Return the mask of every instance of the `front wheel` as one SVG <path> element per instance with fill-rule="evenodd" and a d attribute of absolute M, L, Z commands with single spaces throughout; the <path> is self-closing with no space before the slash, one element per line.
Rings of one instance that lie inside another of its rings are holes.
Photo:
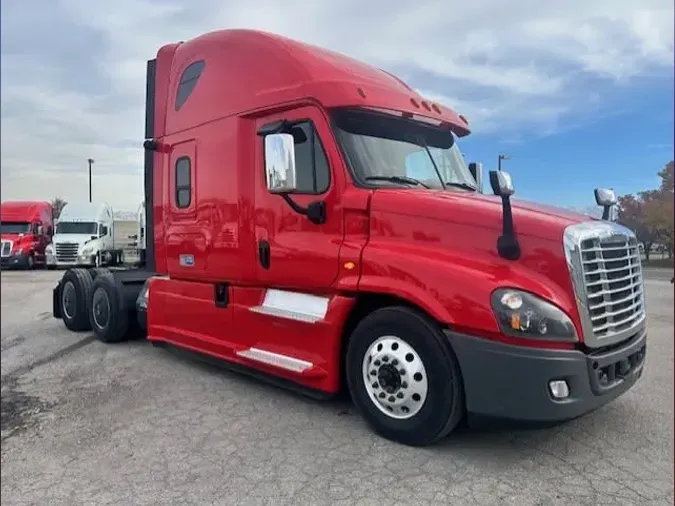
<path fill-rule="evenodd" d="M 464 393 L 460 368 L 452 351 L 435 323 L 421 313 L 406 307 L 389 307 L 375 311 L 361 321 L 350 338 L 346 359 L 346 372 L 350 393 L 357 408 L 377 433 L 388 439 L 412 446 L 425 446 L 436 442 L 446 436 L 459 424 L 465 413 Z"/>

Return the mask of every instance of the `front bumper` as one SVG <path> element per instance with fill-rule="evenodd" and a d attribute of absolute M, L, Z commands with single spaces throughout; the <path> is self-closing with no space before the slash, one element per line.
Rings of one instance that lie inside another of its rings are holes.
<path fill-rule="evenodd" d="M 464 383 L 467 412 L 473 415 L 495 418 L 534 422 L 558 422 L 575 418 L 594 410 L 617 398 L 631 388 L 642 374 L 646 353 L 646 331 L 644 327 L 639 333 L 626 343 L 609 350 L 586 353 L 576 350 L 550 350 L 514 346 L 446 331 L 447 336 L 459 361 Z M 549 388 L 550 381 L 565 381 L 569 389 L 569 396 L 563 399 L 555 399 Z"/>
<path fill-rule="evenodd" d="M 81 255 L 77 257 L 74 261 L 58 261 L 55 255 L 47 255 L 47 266 L 55 266 L 61 268 L 89 267 L 94 267 L 96 263 L 95 256 L 89 255 Z"/>
<path fill-rule="evenodd" d="M 1 262 L 0 264 L 2 268 L 28 268 L 28 254 L 20 253 L 22 254 L 15 254 L 5 257 L 1 257 Z"/>

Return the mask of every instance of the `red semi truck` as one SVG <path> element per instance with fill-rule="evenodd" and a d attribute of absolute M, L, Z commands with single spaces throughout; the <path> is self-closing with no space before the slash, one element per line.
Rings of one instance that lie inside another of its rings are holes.
<path fill-rule="evenodd" d="M 470 132 L 466 118 L 424 98 L 395 76 L 336 53 L 268 33 L 226 29 L 162 47 L 147 65 L 145 167 L 147 243 L 146 264 L 141 269 L 74 269 L 67 271 L 53 291 L 53 312 L 71 330 L 91 330 L 104 343 L 125 340 L 141 329 L 152 344 L 179 348 L 318 396 L 330 396 L 346 388 L 366 421 L 383 437 L 411 445 L 429 445 L 450 433 L 467 415 L 542 422 L 567 421 L 600 407 L 631 389 L 643 371 L 646 346 L 646 323 L 642 276 L 636 238 L 629 230 L 610 221 L 510 200 L 514 188 L 507 172 L 490 172 L 491 195 L 483 194 L 481 165 L 464 162 L 456 141 Z M 616 201 L 611 192 L 595 191 L 599 204 L 609 207 Z"/>
<path fill-rule="evenodd" d="M 1 238 L 0 257 L 2 267 L 31 269 L 38 265 L 46 265 L 45 247 L 50 244 L 53 233 L 53 215 L 52 206 L 50 202 L 14 201 L 1 203 L 0 218 Z"/>

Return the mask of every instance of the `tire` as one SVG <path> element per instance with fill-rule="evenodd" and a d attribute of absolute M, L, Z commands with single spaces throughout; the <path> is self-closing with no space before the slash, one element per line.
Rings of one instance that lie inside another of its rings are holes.
<path fill-rule="evenodd" d="M 60 292 L 60 299 L 62 318 L 66 327 L 70 330 L 75 331 L 84 331 L 91 330 L 88 311 L 88 306 L 92 291 L 92 277 L 86 269 L 76 268 L 66 271 L 61 281 L 62 285 Z"/>
<path fill-rule="evenodd" d="M 412 446 L 425 446 L 435 443 L 453 431 L 465 415 L 464 390 L 459 365 L 455 356 L 435 322 L 413 309 L 395 306 L 376 310 L 359 323 L 350 337 L 346 357 L 346 374 L 349 390 L 356 408 L 376 433 L 390 440 Z"/>
<path fill-rule="evenodd" d="M 112 276 L 112 274 L 109 269 L 105 268 L 97 267 L 93 267 L 95 268 L 90 268 L 88 269 L 92 278 L 92 280 L 94 280 L 100 275 L 108 275 Z"/>
<path fill-rule="evenodd" d="M 89 314 L 90 324 L 96 338 L 104 343 L 113 343 L 127 340 L 129 328 L 129 311 L 124 306 L 124 297 L 120 286 L 108 270 L 108 274 L 99 274 L 93 282 Z"/>

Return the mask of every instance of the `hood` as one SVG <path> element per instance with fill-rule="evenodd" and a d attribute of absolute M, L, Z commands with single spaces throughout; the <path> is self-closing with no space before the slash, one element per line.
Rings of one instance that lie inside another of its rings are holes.
<path fill-rule="evenodd" d="M 362 255 L 362 272 L 358 288 L 373 291 L 386 290 L 392 277 L 396 279 L 397 293 L 414 294 L 415 302 L 438 318 L 470 333 L 476 331 L 496 336 L 501 335 L 490 304 L 490 296 L 497 287 L 510 286 L 537 294 L 561 308 L 574 319 L 581 334 L 573 289 L 565 255 L 563 235 L 566 227 L 576 223 L 592 221 L 592 217 L 548 206 L 512 199 L 512 211 L 515 231 L 521 248 L 521 256 L 516 260 L 508 260 L 498 255 L 497 244 L 503 225 L 501 198 L 493 196 L 457 191 L 387 189 L 374 191 L 370 199 L 370 226 L 368 243 Z"/>
<path fill-rule="evenodd" d="M 445 221 L 473 227 L 488 229 L 501 232 L 503 220 L 501 199 L 497 196 L 455 191 L 397 190 L 377 190 L 371 202 L 371 211 L 380 212 Z M 593 217 L 551 206 L 537 204 L 512 198 L 511 203 L 515 231 L 518 236 L 530 236 L 550 240 L 562 240 L 563 231 L 567 225 L 593 220 Z"/>
<path fill-rule="evenodd" d="M 52 241 L 54 244 L 59 243 L 74 243 L 83 244 L 98 238 L 89 234 L 56 234 L 52 237 Z"/>
<path fill-rule="evenodd" d="M 5 241 L 12 241 L 13 243 L 24 242 L 28 242 L 33 241 L 33 236 L 30 234 L 2 234 L 0 240 Z"/>

